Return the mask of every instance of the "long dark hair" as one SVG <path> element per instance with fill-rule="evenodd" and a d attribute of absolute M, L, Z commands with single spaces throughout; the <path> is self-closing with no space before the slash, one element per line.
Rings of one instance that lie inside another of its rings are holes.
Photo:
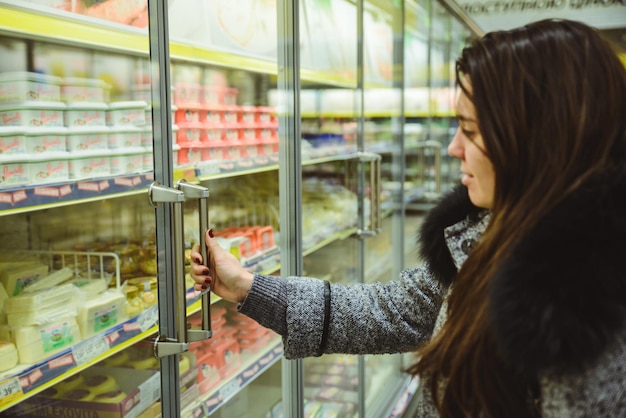
<path fill-rule="evenodd" d="M 578 187 L 590 179 L 622 169 L 626 162 L 626 71 L 610 44 L 595 30 L 581 23 L 567 20 L 543 20 L 513 30 L 488 33 L 464 49 L 456 65 L 457 83 L 473 101 L 487 154 L 495 171 L 495 193 L 490 224 L 482 238 L 457 274 L 448 301 L 448 318 L 441 331 L 418 352 L 419 361 L 410 369 L 414 374 L 428 373 L 432 378 L 431 392 L 441 416 L 522 417 L 534 416 L 530 390 L 536 386 L 537 370 L 521 370 L 504 359 L 494 340 L 490 323 L 490 281 L 499 264 L 503 262 L 521 237 L 535 226 L 546 213 Z"/>

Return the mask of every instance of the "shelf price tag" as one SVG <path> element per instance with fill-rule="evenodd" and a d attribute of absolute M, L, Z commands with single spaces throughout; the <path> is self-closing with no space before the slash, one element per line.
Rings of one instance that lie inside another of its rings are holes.
<path fill-rule="evenodd" d="M 145 311 L 141 313 L 137 320 L 137 321 L 142 332 L 145 332 L 156 324 L 158 320 L 158 308 L 155 304 Z"/>
<path fill-rule="evenodd" d="M 13 400 L 23 395 L 23 393 L 18 377 L 13 377 L 13 378 L 0 382 L 0 407 L 4 406 Z"/>
<path fill-rule="evenodd" d="M 110 348 L 105 336 L 98 336 L 83 342 L 73 347 L 72 352 L 77 365 L 82 365 L 102 354 L 106 353 Z"/>
<path fill-rule="evenodd" d="M 240 389 L 239 378 L 234 378 L 219 389 L 219 393 L 223 403 L 225 402 L 237 393 Z"/>

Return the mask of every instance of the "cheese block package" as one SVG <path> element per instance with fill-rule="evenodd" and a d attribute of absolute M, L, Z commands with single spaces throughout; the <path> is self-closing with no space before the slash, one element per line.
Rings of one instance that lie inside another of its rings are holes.
<path fill-rule="evenodd" d="M 16 347 L 18 351 L 19 363 L 28 364 L 36 363 L 62 351 L 69 348 L 81 340 L 80 330 L 76 321 L 75 317 L 67 317 L 58 320 L 53 323 L 38 326 L 18 327 L 0 326 L 0 339 L 10 340 Z"/>
<path fill-rule="evenodd" d="M 77 319 L 83 338 L 88 338 L 113 326 L 126 319 L 125 302 L 125 297 L 121 292 L 111 289 L 92 299 L 79 302 Z"/>
<path fill-rule="evenodd" d="M 1 282 L 0 285 L 0 325 L 5 324 L 6 324 L 5 302 L 8 297 L 8 296 Z"/>
<path fill-rule="evenodd" d="M 50 273 L 35 280 L 23 289 L 24 292 L 35 292 L 41 290 L 50 288 L 62 283 L 72 278 L 74 274 L 72 269 L 68 267 L 65 267 Z"/>
<path fill-rule="evenodd" d="M 78 278 L 70 281 L 71 284 L 74 285 L 76 291 L 77 291 L 79 300 L 89 300 L 94 298 L 103 293 L 109 287 L 105 279 L 82 279 Z"/>
<path fill-rule="evenodd" d="M 63 285 L 30 293 L 24 292 L 18 296 L 7 298 L 6 305 L 7 323 L 11 326 L 15 327 L 19 326 L 40 325 L 57 321 L 60 318 L 76 315 L 76 306 L 74 286 L 68 283 Z"/>
<path fill-rule="evenodd" d="M 12 342 L 4 341 L 0 341 L 0 372 L 3 372 L 12 368 L 16 366 L 18 362 L 18 354 L 15 346 Z"/>
<path fill-rule="evenodd" d="M 41 277 L 48 275 L 48 266 L 46 265 L 34 262 L 4 262 L 0 262 L 0 281 L 3 285 L 9 296 L 18 296 L 29 284 L 33 283 Z"/>

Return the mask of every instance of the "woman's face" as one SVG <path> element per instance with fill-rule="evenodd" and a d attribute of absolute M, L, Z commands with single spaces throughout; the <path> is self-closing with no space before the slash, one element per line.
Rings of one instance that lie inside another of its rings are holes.
<path fill-rule="evenodd" d="M 462 183 L 467 187 L 470 200 L 476 206 L 489 209 L 493 205 L 495 186 L 495 175 L 492 163 L 486 156 L 483 139 L 481 135 L 474 105 L 462 90 L 457 101 L 457 117 L 459 126 L 448 148 L 448 154 L 461 161 Z"/>

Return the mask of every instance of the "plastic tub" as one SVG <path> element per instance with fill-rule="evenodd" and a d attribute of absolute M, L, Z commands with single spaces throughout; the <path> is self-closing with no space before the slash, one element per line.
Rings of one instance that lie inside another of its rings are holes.
<path fill-rule="evenodd" d="M 144 130 L 142 129 L 130 126 L 124 127 L 113 127 L 109 130 L 108 143 L 108 148 L 114 150 L 124 148 L 134 148 L 142 146 L 142 138 L 144 134 Z"/>
<path fill-rule="evenodd" d="M 67 128 L 55 127 L 53 128 L 35 128 L 27 129 L 25 134 L 26 142 L 26 149 L 28 153 L 34 154 L 38 154 L 54 152 L 67 152 Z"/>
<path fill-rule="evenodd" d="M 42 184 L 60 182 L 66 181 L 70 179 L 68 162 L 65 155 L 61 154 L 53 155 L 51 152 L 50 154 L 42 155 L 38 157 L 32 157 L 28 164 L 28 168 L 30 180 L 30 184 Z"/>
<path fill-rule="evenodd" d="M 110 157 L 107 151 L 101 150 L 102 151 L 71 155 L 69 160 L 70 179 L 80 179 L 100 177 L 108 176 L 111 174 L 110 161 Z"/>
<path fill-rule="evenodd" d="M 103 103 L 108 101 L 108 93 L 110 86 L 102 80 L 85 78 L 72 78 L 66 78 L 61 81 L 61 100 L 65 102 L 92 102 Z"/>
<path fill-rule="evenodd" d="M 105 126 L 108 106 L 104 103 L 86 102 L 75 102 L 73 103 L 68 103 L 65 113 L 65 126 L 70 127 L 82 127 L 86 126 L 90 127 L 99 126 Z"/>
<path fill-rule="evenodd" d="M 60 127 L 64 126 L 64 113 L 66 106 L 60 102 L 47 102 L 30 101 L 17 104 L 11 104 L 0 107 L 0 125 L 7 126 L 49 127 Z"/>
<path fill-rule="evenodd" d="M 30 176 L 28 164 L 28 156 L 24 155 L 13 155 L 11 156 L 0 156 L 0 173 L 3 173 L 0 177 L 0 188 L 6 188 L 10 187 L 30 184 Z"/>
<path fill-rule="evenodd" d="M 176 135 L 176 141 L 179 145 L 188 144 L 196 144 L 207 140 L 206 135 L 206 129 L 203 125 L 199 124 L 190 124 L 188 125 L 178 125 L 179 129 Z"/>
<path fill-rule="evenodd" d="M 27 152 L 25 129 L 20 127 L 8 127 L 0 126 L 0 155 L 9 155 L 22 154 Z"/>
<path fill-rule="evenodd" d="M 140 149 L 130 149 L 122 150 L 118 153 L 112 154 L 110 157 L 110 166 L 111 174 L 116 175 L 138 173 L 144 171 L 144 151 L 141 147 Z"/>
<path fill-rule="evenodd" d="M 61 100 L 60 89 L 61 79 L 53 76 L 30 72 L 9 72 L 0 74 L 0 103 L 19 103 L 25 101 L 48 101 L 57 102 Z"/>
<path fill-rule="evenodd" d="M 75 127 L 67 129 L 67 147 L 69 152 L 78 152 L 102 150 L 108 149 L 109 128 L 104 127 Z"/>
<path fill-rule="evenodd" d="M 207 124 L 212 125 L 218 125 L 222 123 L 224 110 L 218 107 L 212 107 L 205 110 L 201 115 L 200 121 Z"/>
<path fill-rule="evenodd" d="M 110 126 L 129 126 L 142 127 L 146 125 L 146 109 L 147 103 L 143 101 L 124 101 L 122 102 L 114 102 L 109 104 L 109 109 L 106 115 L 106 123 Z"/>

